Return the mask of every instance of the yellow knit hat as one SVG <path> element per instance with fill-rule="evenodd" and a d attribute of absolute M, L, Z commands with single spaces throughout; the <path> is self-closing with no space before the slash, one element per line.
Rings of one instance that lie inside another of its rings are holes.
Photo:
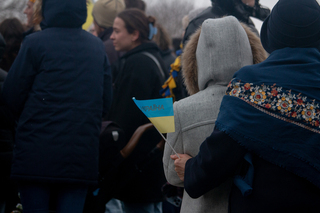
<path fill-rule="evenodd" d="M 123 11 L 125 9 L 125 5 L 124 0 L 98 0 L 95 4 L 92 11 L 92 15 L 94 19 L 100 27 L 107 28 L 112 27 L 113 25 L 114 20 L 119 12 Z"/>
<path fill-rule="evenodd" d="M 29 0 L 30 2 L 35 3 L 36 0 Z"/>

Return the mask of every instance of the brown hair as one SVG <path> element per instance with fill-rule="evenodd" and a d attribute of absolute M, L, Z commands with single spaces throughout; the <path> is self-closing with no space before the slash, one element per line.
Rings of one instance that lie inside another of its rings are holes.
<path fill-rule="evenodd" d="M 151 16 L 147 17 L 143 11 L 135 8 L 131 8 L 123 11 L 118 14 L 117 17 L 123 20 L 125 24 L 125 26 L 128 32 L 128 33 L 132 34 L 136 29 L 140 34 L 138 39 L 141 43 L 149 41 L 148 40 L 150 30 L 149 27 L 149 23 L 151 23 L 154 27 L 156 19 L 155 18 Z"/>
<path fill-rule="evenodd" d="M 164 51 L 170 49 L 171 45 L 172 45 L 172 41 L 170 36 L 164 27 L 160 24 L 156 24 L 157 30 L 157 34 L 153 37 L 153 41 L 159 46 L 160 50 Z"/>
<path fill-rule="evenodd" d="M 9 18 L 0 23 L 0 32 L 2 35 L 6 43 L 6 46 L 4 54 L 1 62 L 0 63 L 0 67 L 6 71 L 10 71 L 9 70 L 19 52 L 20 48 L 23 38 L 24 28 L 21 22 L 16 18 Z"/>
<path fill-rule="evenodd" d="M 126 9 L 132 8 L 136 8 L 141 10 L 144 11 L 145 11 L 146 7 L 146 5 L 144 1 L 142 0 L 125 0 Z"/>

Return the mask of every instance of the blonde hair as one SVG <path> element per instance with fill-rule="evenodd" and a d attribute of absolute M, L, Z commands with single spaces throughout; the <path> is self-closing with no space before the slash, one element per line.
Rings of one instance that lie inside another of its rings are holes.
<path fill-rule="evenodd" d="M 33 22 L 35 26 L 40 24 L 43 18 L 42 15 L 42 0 L 36 0 L 33 6 L 34 11 L 33 14 Z"/>

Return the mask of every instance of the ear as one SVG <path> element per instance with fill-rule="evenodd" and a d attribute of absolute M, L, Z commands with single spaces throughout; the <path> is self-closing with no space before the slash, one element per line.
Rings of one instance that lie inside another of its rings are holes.
<path fill-rule="evenodd" d="M 132 37 L 133 38 L 131 38 L 133 42 L 137 41 L 138 40 L 140 36 L 140 32 L 138 30 L 134 30 L 132 34 L 131 33 Z"/>

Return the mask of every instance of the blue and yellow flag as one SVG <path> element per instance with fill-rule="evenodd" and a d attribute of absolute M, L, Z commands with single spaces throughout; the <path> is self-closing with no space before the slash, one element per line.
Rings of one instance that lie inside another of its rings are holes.
<path fill-rule="evenodd" d="M 172 98 L 153 99 L 147 100 L 136 100 L 134 97 L 133 100 L 138 107 L 149 119 L 158 130 L 159 132 L 164 133 L 175 132 L 174 117 L 173 106 L 173 102 Z"/>

